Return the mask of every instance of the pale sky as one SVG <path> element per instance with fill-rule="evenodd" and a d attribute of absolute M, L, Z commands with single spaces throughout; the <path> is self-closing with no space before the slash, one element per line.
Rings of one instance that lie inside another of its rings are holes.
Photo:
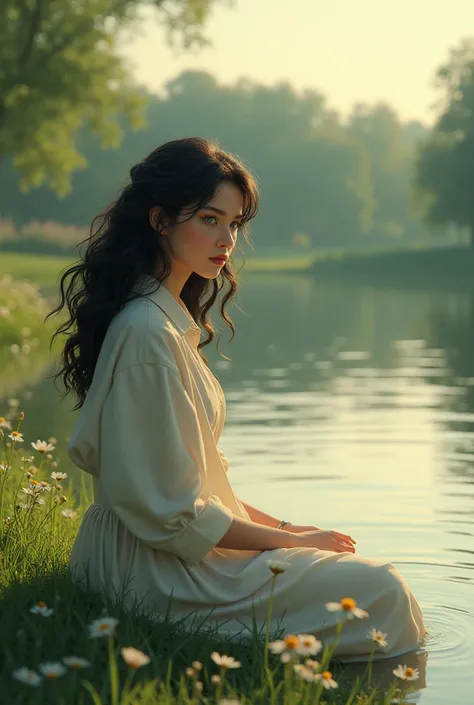
<path fill-rule="evenodd" d="M 450 47 L 457 46 L 461 38 L 474 35 L 474 0 L 286 0 L 235 0 L 232 8 L 222 0 L 216 3 L 204 30 L 204 35 L 214 43 L 212 47 L 185 52 L 167 47 L 164 29 L 150 21 L 145 22 L 123 51 L 130 59 L 138 80 L 152 90 L 160 92 L 165 82 L 175 77 L 184 69 L 199 69 L 211 72 L 220 84 L 230 85 L 244 75 L 261 84 L 271 85 L 281 80 L 289 80 L 298 92 L 307 87 L 321 91 L 327 98 L 327 105 L 345 115 L 356 102 L 373 103 L 380 99 L 391 103 L 403 120 L 417 119 L 429 124 L 435 120 L 430 108 L 438 95 L 432 86 L 436 68 L 447 60 Z"/>

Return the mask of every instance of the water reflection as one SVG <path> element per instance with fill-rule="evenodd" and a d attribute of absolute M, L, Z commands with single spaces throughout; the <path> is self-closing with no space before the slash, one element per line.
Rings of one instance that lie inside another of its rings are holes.
<path fill-rule="evenodd" d="M 231 460 L 229 475 L 241 498 L 296 523 L 314 524 L 349 532 L 358 539 L 358 553 L 394 562 L 421 602 L 428 626 L 426 680 L 428 686 L 416 696 L 424 704 L 468 701 L 474 651 L 474 620 L 471 602 L 474 572 L 474 469 L 473 459 L 474 437 L 474 295 L 470 292 L 411 291 L 332 281 L 318 282 L 299 276 L 246 276 L 231 314 L 237 328 L 236 339 L 229 345 L 225 326 L 214 312 L 214 325 L 224 333 L 219 347 L 233 359 L 223 362 L 210 346 L 204 350 L 227 395 L 227 424 L 220 444 Z M 61 404 L 50 379 L 33 387 L 31 400 L 24 397 L 25 388 L 10 389 L 8 394 L 20 397 L 28 422 L 25 430 L 31 439 L 55 436 L 64 444 L 75 417 L 71 403 Z M 63 452 L 60 468 L 74 474 Z"/>

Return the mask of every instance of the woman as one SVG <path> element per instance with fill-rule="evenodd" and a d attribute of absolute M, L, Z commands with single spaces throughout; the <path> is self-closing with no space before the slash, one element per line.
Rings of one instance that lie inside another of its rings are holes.
<path fill-rule="evenodd" d="M 70 318 L 56 333 L 71 331 L 63 351 L 60 375 L 68 392 L 74 391 L 80 413 L 68 446 L 71 461 L 93 476 L 94 501 L 85 513 L 72 552 L 70 568 L 77 581 L 123 599 L 126 606 L 138 605 L 153 615 L 166 613 L 214 624 L 227 636 L 252 630 L 252 617 L 261 628 L 266 620 L 273 576 L 267 564 L 268 559 L 285 560 L 291 565 L 276 581 L 273 603 L 272 634 L 280 627 L 290 633 L 314 633 L 327 644 L 333 643 L 339 615 L 324 606 L 349 595 L 369 614 L 370 620 L 353 619 L 343 630 L 335 655 L 345 661 L 365 660 L 373 646 L 367 636 L 369 624 L 388 634 L 388 649 L 375 658 L 388 658 L 415 649 L 424 631 L 421 609 L 394 565 L 356 556 L 353 537 L 337 532 L 283 522 L 239 500 L 227 477 L 229 462 L 218 445 L 225 418 L 225 396 L 200 349 L 215 337 L 208 313 L 221 289 L 228 284 L 219 312 L 234 333 L 234 327 L 224 308 L 238 287 L 231 258 L 241 232 L 247 237 L 246 225 L 258 212 L 258 193 L 255 179 L 239 160 L 205 139 L 189 138 L 164 143 L 130 171 L 131 179 L 115 203 L 92 223 L 91 236 L 84 258 L 61 277 L 61 301 L 54 314 L 67 303 Z M 73 276 L 65 294 L 63 281 Z M 201 343 L 201 326 L 208 337 Z"/>

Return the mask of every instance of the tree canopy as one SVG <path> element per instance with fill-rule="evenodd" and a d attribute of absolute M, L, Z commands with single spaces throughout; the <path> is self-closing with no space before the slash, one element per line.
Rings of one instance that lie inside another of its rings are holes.
<path fill-rule="evenodd" d="M 103 147 L 117 146 L 125 133 L 117 117 L 122 115 L 133 130 L 144 126 L 145 95 L 138 91 L 125 61 L 118 53 L 117 46 L 123 31 L 139 21 L 142 9 L 148 5 L 156 10 L 156 17 L 167 29 L 169 42 L 180 36 L 185 48 L 209 43 L 200 30 L 208 15 L 214 0 L 59 0 L 3 0 L 0 4 L 0 160 L 11 154 L 14 165 L 21 175 L 20 188 L 48 183 L 57 193 L 66 193 L 70 187 L 70 173 L 88 166 L 85 156 L 76 146 L 75 135 L 85 123 L 99 136 Z"/>
<path fill-rule="evenodd" d="M 466 39 L 457 47 L 451 50 L 449 60 L 437 70 L 436 83 L 442 94 L 438 105 L 439 117 L 432 131 L 421 143 L 416 164 L 416 185 L 419 208 L 428 224 L 435 226 L 443 226 L 454 224 L 459 227 L 469 228 L 471 235 L 471 245 L 474 245 L 474 200 L 472 192 L 474 180 L 474 39 Z"/>

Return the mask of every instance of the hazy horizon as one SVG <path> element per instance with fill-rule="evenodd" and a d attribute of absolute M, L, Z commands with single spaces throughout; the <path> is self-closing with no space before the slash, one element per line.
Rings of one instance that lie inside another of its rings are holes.
<path fill-rule="evenodd" d="M 204 70 L 214 74 L 218 83 L 228 85 L 245 76 L 260 84 L 273 85 L 280 81 L 289 81 L 298 92 L 306 88 L 317 90 L 326 96 L 328 106 L 346 116 L 356 102 L 373 103 L 384 100 L 393 107 L 403 121 L 418 120 L 426 124 L 434 123 L 435 115 L 430 108 L 438 96 L 433 86 L 436 69 L 448 59 L 450 48 L 458 45 L 461 39 L 474 33 L 474 4 L 466 0 L 451 0 L 448 13 L 445 2 L 436 6 L 426 0 L 417 0 L 416 6 L 407 0 L 383 5 L 372 0 L 361 0 L 354 6 L 347 0 L 336 4 L 320 6 L 309 0 L 293 0 L 291 6 L 275 4 L 274 0 L 234 0 L 234 7 L 216 3 L 203 30 L 204 36 L 212 41 L 214 46 L 186 52 L 168 47 L 165 30 L 154 21 L 145 22 L 121 50 L 131 61 L 137 81 L 160 94 L 166 83 L 186 69 Z"/>

